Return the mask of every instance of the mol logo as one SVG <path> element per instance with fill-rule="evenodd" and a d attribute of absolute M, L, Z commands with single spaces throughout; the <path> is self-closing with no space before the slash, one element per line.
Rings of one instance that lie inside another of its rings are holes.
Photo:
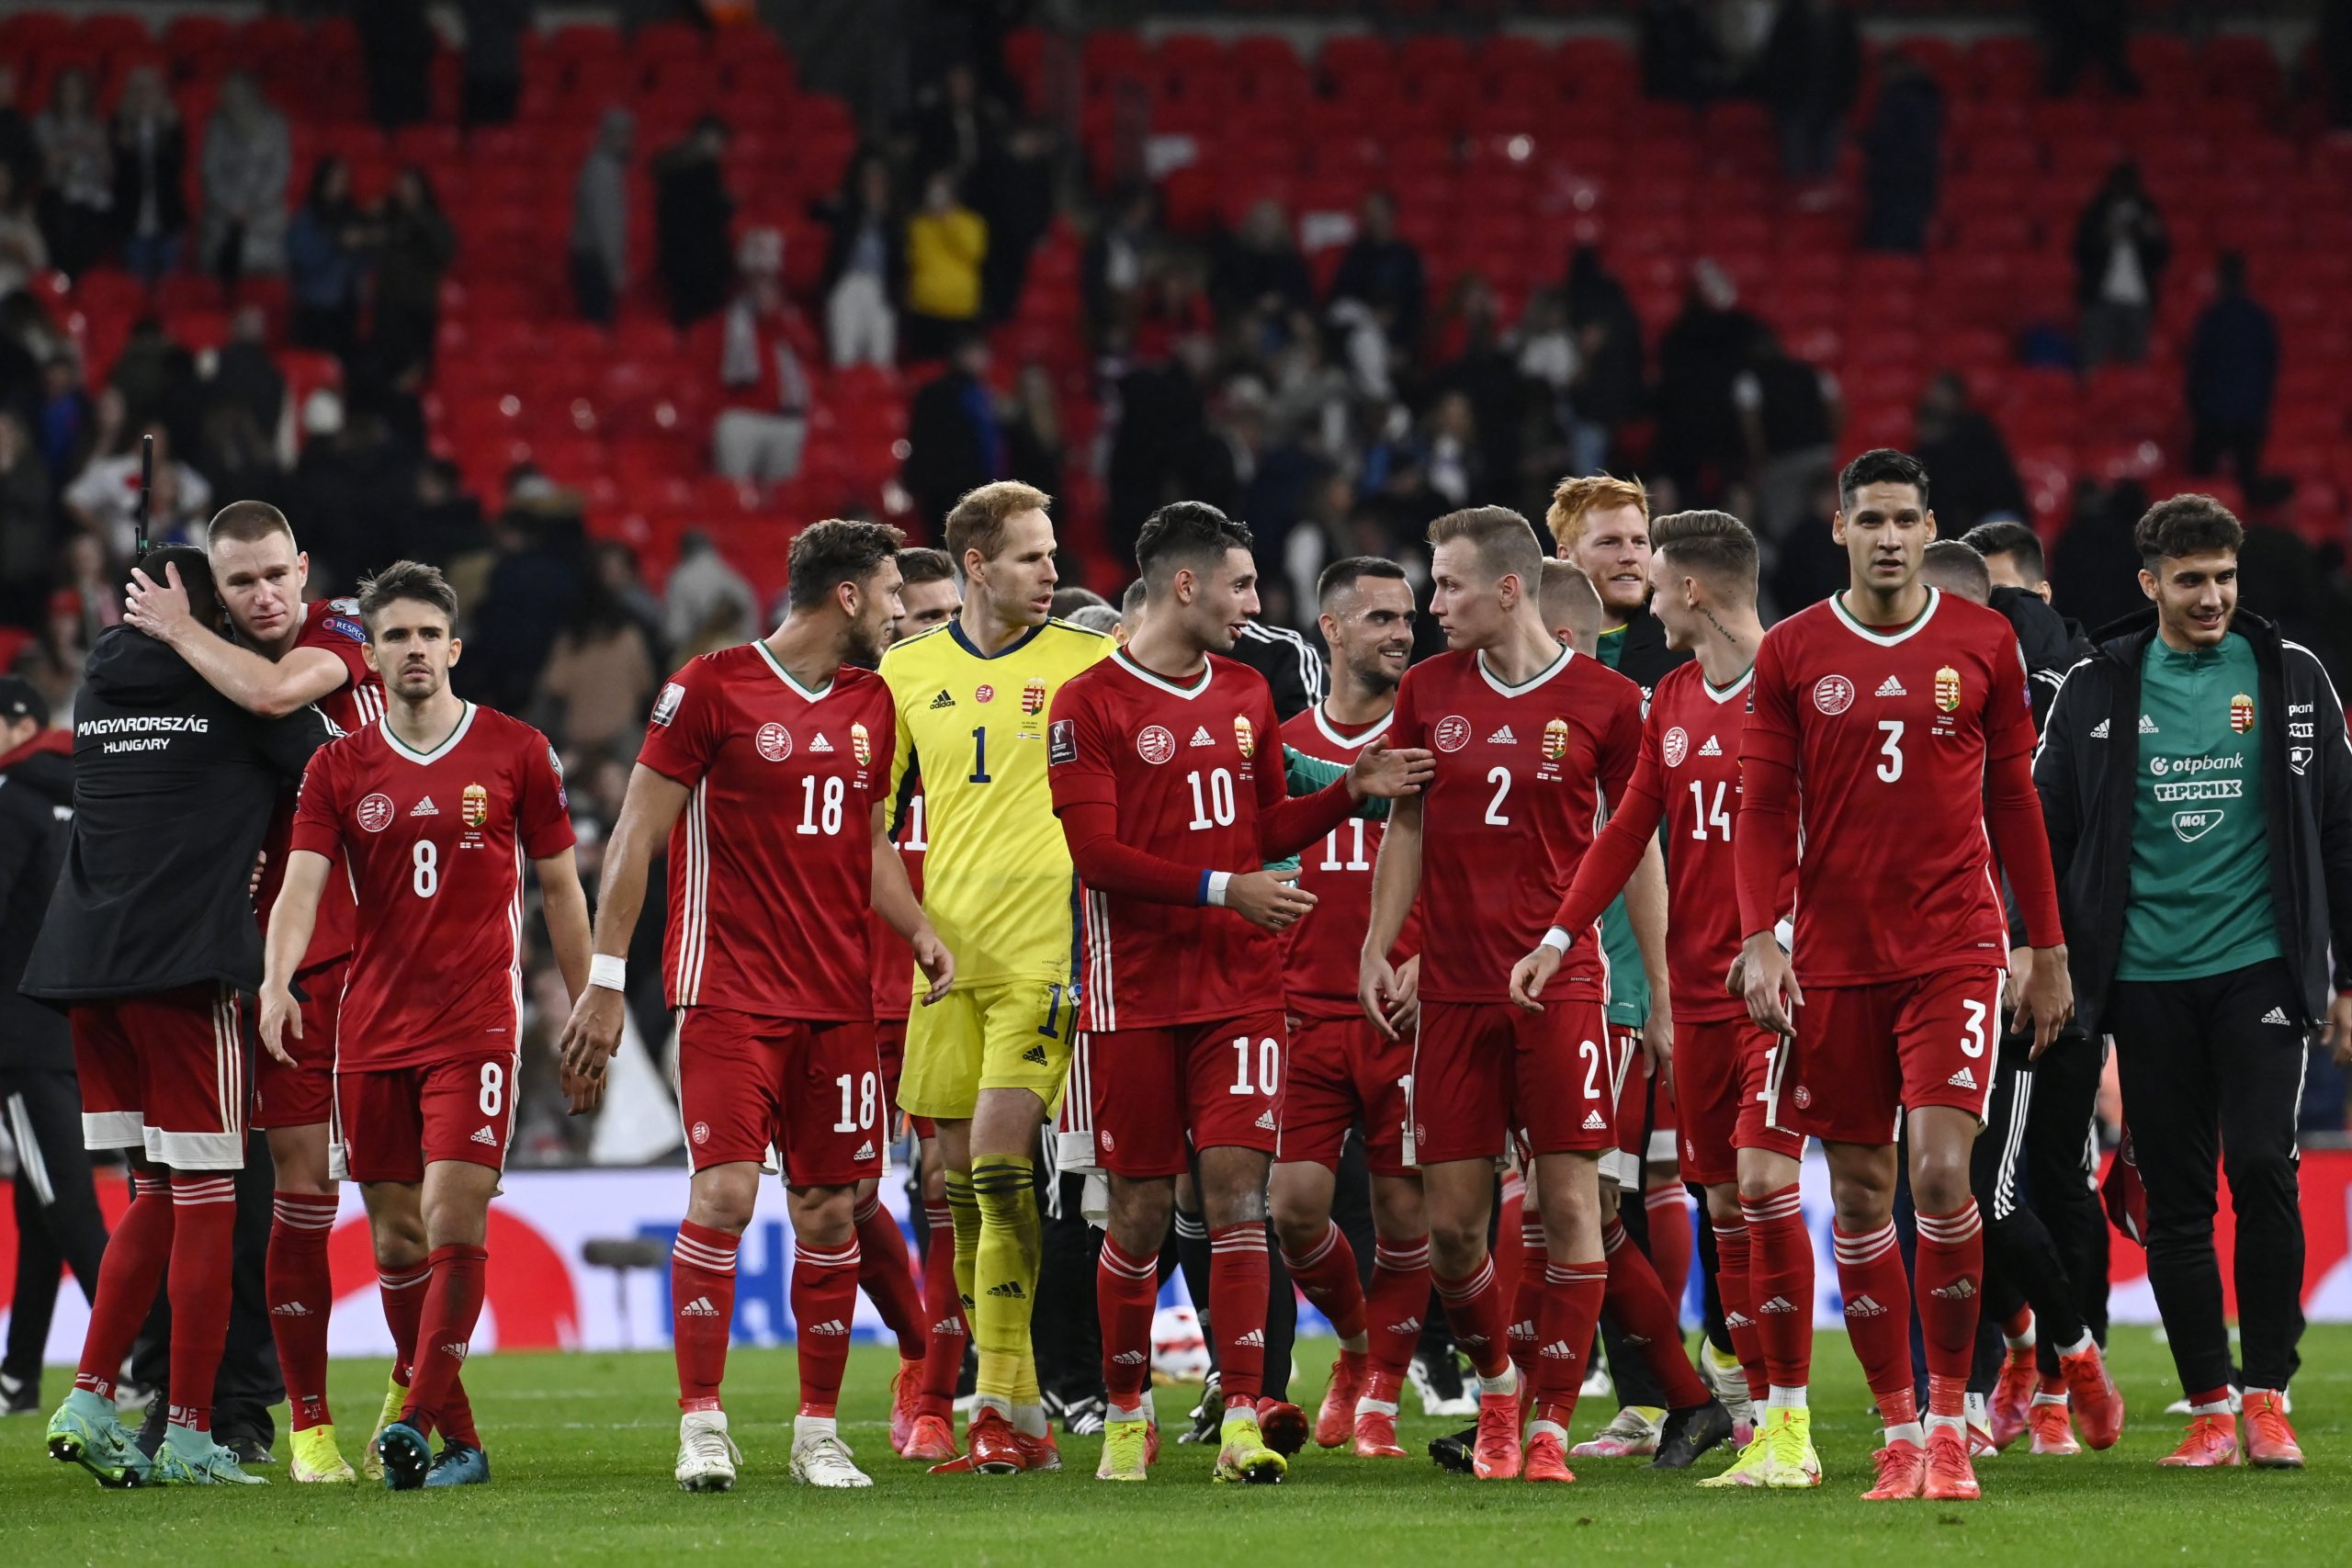
<path fill-rule="evenodd" d="M 2176 811 L 2172 818 L 2173 828 L 2181 842 L 2189 843 L 2196 841 L 2222 820 L 2223 812 L 2218 809 Z"/>

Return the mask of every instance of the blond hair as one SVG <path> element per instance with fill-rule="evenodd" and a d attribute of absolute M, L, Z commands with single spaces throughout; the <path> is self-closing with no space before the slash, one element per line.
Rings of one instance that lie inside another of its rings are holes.
<path fill-rule="evenodd" d="M 1496 580 L 1514 574 L 1530 592 L 1539 588 L 1543 554 L 1532 525 L 1519 513 L 1506 507 L 1489 505 L 1466 508 L 1442 514 L 1429 525 L 1427 537 L 1432 547 L 1457 540 L 1469 541 L 1477 551 L 1481 564 Z"/>
<path fill-rule="evenodd" d="M 1621 479 L 1605 473 L 1565 479 L 1555 489 L 1545 520 L 1558 551 L 1571 550 L 1581 541 L 1589 513 L 1631 504 L 1640 509 L 1645 521 L 1649 514 L 1649 496 L 1639 479 Z"/>
<path fill-rule="evenodd" d="M 1549 558 L 1543 562 L 1538 607 L 1547 629 L 1556 633 L 1565 629 L 1578 635 L 1574 643 L 1581 651 L 1591 652 L 1591 642 L 1597 639 L 1606 618 L 1603 603 L 1589 576 L 1572 561 Z"/>
<path fill-rule="evenodd" d="M 1004 527 L 1012 517 L 1026 511 L 1046 511 L 1053 498 L 1035 487 L 1017 480 L 1000 480 L 979 486 L 963 494 L 946 516 L 944 532 L 947 551 L 959 572 L 963 570 L 967 551 L 977 550 L 983 559 L 992 558 L 1001 547 Z"/>

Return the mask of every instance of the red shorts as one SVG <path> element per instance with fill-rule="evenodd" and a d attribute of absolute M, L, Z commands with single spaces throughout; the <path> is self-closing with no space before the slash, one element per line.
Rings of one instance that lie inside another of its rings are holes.
<path fill-rule="evenodd" d="M 1894 1143 L 1901 1113 L 1933 1106 L 1963 1110 L 1982 1122 L 1988 1104 L 1996 1064 L 2003 972 L 1988 965 L 1943 969 L 1879 985 L 1813 988 L 1797 1014 L 1798 1038 L 1776 1059 L 1770 1085 L 1771 1125 L 1828 1141 L 1883 1146 Z"/>
<path fill-rule="evenodd" d="M 1616 1094 L 1604 1005 L 1598 988 L 1581 987 L 1546 995 L 1544 1011 L 1532 1015 L 1509 1003 L 1424 1002 L 1413 1064 L 1412 1100 L 1414 1157 L 1421 1167 L 1458 1160 L 1498 1158 L 1513 1136 L 1529 1156 L 1611 1149 L 1615 1144 L 1612 1113 Z"/>
<path fill-rule="evenodd" d="M 206 983 L 148 995 L 74 1002 L 70 1009 L 70 1030 L 81 1094 L 85 1144 L 90 1149 L 139 1148 L 159 1164 L 181 1170 L 238 1170 L 243 1166 L 249 1070 L 241 999 L 227 987 Z"/>
<path fill-rule="evenodd" d="M 1285 1021 L 1280 1010 L 1248 1017 L 1092 1033 L 1089 1048 L 1091 1069 L 1087 1075 L 1098 1156 L 1104 1170 L 1131 1180 L 1181 1175 L 1188 1171 L 1190 1150 L 1234 1146 L 1273 1154 L 1279 1141 Z"/>
<path fill-rule="evenodd" d="M 843 1186 L 883 1173 L 888 1128 L 875 1024 L 869 1020 L 822 1021 L 768 1017 L 698 1006 L 684 1010 L 678 1041 L 681 1109 L 694 1169 L 731 1163 L 765 1163 L 775 1150 L 789 1187 Z"/>
<path fill-rule="evenodd" d="M 1639 1028 L 1611 1024 L 1611 1043 L 1620 1075 L 1615 1116 L 1617 1148 L 1635 1164 L 1672 1162 L 1676 1158 L 1678 1122 L 1676 1097 L 1670 1081 L 1647 1070 Z"/>
<path fill-rule="evenodd" d="M 882 1077 L 883 1092 L 890 1126 L 894 1127 L 899 1111 L 899 1091 L 909 1027 L 906 1018 L 877 1020 L 875 1025 L 875 1039 Z M 935 1126 L 931 1117 L 910 1116 L 907 1119 L 917 1139 L 930 1139 L 935 1135 Z"/>
<path fill-rule="evenodd" d="M 1686 1180 L 1710 1186 L 1737 1181 L 1736 1149 L 1759 1148 L 1793 1158 L 1803 1156 L 1804 1137 L 1770 1125 L 1767 1112 L 1767 1083 L 1778 1045 L 1777 1037 L 1740 1016 L 1723 1020 L 1677 1021 L 1674 1077 L 1681 1111 L 1681 1173 Z"/>
<path fill-rule="evenodd" d="M 1350 1128 L 1363 1127 L 1370 1170 L 1380 1176 L 1403 1176 L 1414 1168 L 1405 1151 L 1408 1083 L 1413 1066 L 1414 1043 L 1410 1037 L 1392 1041 L 1361 1014 L 1351 1017 L 1299 1019 L 1291 1032 L 1283 1077 L 1277 1158 L 1336 1168 Z"/>
<path fill-rule="evenodd" d="M 349 964 L 346 956 L 297 976 L 297 983 L 309 998 L 299 1005 L 302 1033 L 299 1040 L 288 1032 L 281 1042 L 296 1060 L 292 1067 L 279 1062 L 265 1049 L 254 1052 L 255 1090 L 252 1125 L 264 1130 L 329 1122 L 334 1113 L 336 1032 Z"/>
<path fill-rule="evenodd" d="M 335 1073 L 335 1144 L 340 1153 L 340 1179 L 362 1182 L 422 1182 L 428 1163 L 455 1160 L 503 1170 L 514 1127 L 519 1057 L 512 1048 L 501 1046 L 403 1067 Z"/>

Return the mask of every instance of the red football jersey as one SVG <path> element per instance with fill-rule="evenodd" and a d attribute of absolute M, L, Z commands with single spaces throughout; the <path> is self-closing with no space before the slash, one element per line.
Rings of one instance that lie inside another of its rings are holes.
<path fill-rule="evenodd" d="M 873 1015 L 876 1022 L 906 1022 L 912 1010 L 917 971 L 910 944 L 877 913 L 871 914 L 872 991 Z M 922 866 L 929 844 L 925 798 L 917 775 L 910 772 L 893 838 L 913 892 L 919 900 L 922 892 Z"/>
<path fill-rule="evenodd" d="M 1741 946 L 1733 838 L 1740 795 L 1740 739 L 1754 680 L 1752 668 L 1724 690 L 1712 687 L 1695 660 L 1668 671 L 1654 690 L 1644 728 L 1640 758 L 1620 809 L 1637 814 L 1636 821 L 1661 811 L 1670 915 L 1667 933 L 1673 1017 L 1704 1021 L 1747 1016 L 1745 1003 L 1726 993 L 1724 983 Z"/>
<path fill-rule="evenodd" d="M 1640 688 L 1596 660 L 1562 648 L 1558 660 L 1523 685 L 1506 686 L 1474 651 L 1447 651 L 1415 667 L 1405 675 L 1389 739 L 1396 747 L 1434 750 L 1436 775 L 1423 793 L 1420 907 L 1424 914 L 1420 995 L 1432 1000 L 1506 1003 L 1510 971 L 1543 937 L 1582 855 L 1590 844 L 1603 803 L 1620 798 L 1638 756 L 1642 722 Z M 1577 942 L 1562 972 L 1571 979 L 1603 980 L 1606 964 L 1597 939 Z"/>
<path fill-rule="evenodd" d="M 314 704 L 336 729 L 348 735 L 381 719 L 385 711 L 385 690 L 379 676 L 368 664 L 362 652 L 368 637 L 355 599 L 310 602 L 301 606 L 302 623 L 292 648 L 323 648 L 345 667 L 345 683 Z M 349 954 L 353 945 L 354 907 L 350 878 L 338 864 L 322 891 L 311 941 L 300 966 L 307 971 Z M 256 892 L 256 909 L 264 931 L 282 885 L 295 806 L 289 796 L 281 808 L 265 847 L 264 880 Z"/>
<path fill-rule="evenodd" d="M 1304 1018 L 1352 1018 L 1361 1013 L 1356 993 L 1360 953 L 1369 919 L 1372 871 L 1386 823 L 1353 815 L 1300 854 L 1300 886 L 1317 897 L 1317 908 L 1283 933 L 1284 996 L 1288 1011 Z M 1281 729 L 1283 744 L 1306 755 L 1339 764 L 1351 764 L 1364 747 L 1390 731 L 1394 712 L 1364 729 L 1345 732 L 1329 720 L 1319 703 L 1294 716 Z M 1409 918 L 1391 956 L 1397 964 L 1419 950 L 1418 908 Z"/>
<path fill-rule="evenodd" d="M 872 810 L 888 787 L 896 730 L 888 688 L 874 672 L 843 667 L 820 690 L 803 689 L 758 641 L 703 655 L 674 674 L 657 699 L 639 761 L 693 791 L 672 835 L 664 974 L 673 1007 L 710 1006 L 765 1016 L 820 1021 L 870 1019 L 871 953 L 865 922 L 871 902 Z"/>
<path fill-rule="evenodd" d="M 470 703 L 452 734 L 428 753 L 411 750 L 381 721 L 322 747 L 306 771 L 291 847 L 334 858 L 345 855 L 358 907 L 355 942 L 338 1030 L 337 1070 L 379 1070 L 420 1065 L 444 1055 L 516 1047 L 522 1013 L 523 862 L 557 856 L 575 844 L 559 761 L 548 739 L 532 726 Z"/>
<path fill-rule="evenodd" d="M 1959 964 L 2002 965 L 2008 944 L 1983 808 L 1987 761 L 2030 749 L 2035 740 L 2021 650 L 2008 621 L 1997 613 L 1930 589 L 1928 606 L 1909 626 L 1874 629 L 1857 622 L 1836 595 L 1770 627 L 1758 650 L 1751 713 L 1744 730 L 1742 759 L 1772 759 L 1795 769 L 1801 838 L 1792 959 L 1804 987 L 1878 984 Z"/>
<path fill-rule="evenodd" d="M 1260 813 L 1282 802 L 1286 789 L 1280 729 L 1267 682 L 1254 669 L 1229 659 L 1210 655 L 1205 671 L 1188 687 L 1147 670 L 1120 650 L 1066 682 L 1054 698 L 1049 732 L 1049 778 L 1057 814 L 1074 803 L 1094 801 L 1114 807 L 1123 843 L 1170 861 L 1232 874 L 1261 868 Z M 1089 888 L 1084 891 L 1082 996 L 1088 1030 L 1106 1032 L 1253 1015 L 1279 1003 L 1281 940 L 1223 908 L 1148 902 Z"/>

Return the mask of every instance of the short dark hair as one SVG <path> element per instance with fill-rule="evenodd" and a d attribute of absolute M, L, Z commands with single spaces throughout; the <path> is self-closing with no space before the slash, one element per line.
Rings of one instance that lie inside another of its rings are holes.
<path fill-rule="evenodd" d="M 1973 547 L 1959 539 L 1939 539 L 1929 541 L 1923 553 L 1922 572 L 1937 583 L 1977 603 L 1988 603 L 1992 585 L 1984 557 Z"/>
<path fill-rule="evenodd" d="M 944 551 L 932 547 L 913 547 L 900 549 L 897 557 L 903 582 L 909 585 L 952 580 L 955 575 L 955 563 Z"/>
<path fill-rule="evenodd" d="M 1143 608 L 1148 599 L 1148 583 L 1139 577 L 1129 584 L 1123 593 L 1119 608 L 1122 621 L 1132 620 Z"/>
<path fill-rule="evenodd" d="M 1053 499 L 1039 489 L 1017 480 L 999 480 L 979 486 L 965 493 L 948 513 L 943 529 L 947 553 L 960 572 L 967 550 L 977 549 L 984 560 L 993 558 L 1001 549 L 1004 526 L 1011 517 L 1029 510 L 1046 511 Z"/>
<path fill-rule="evenodd" d="M 1754 534 L 1742 521 L 1725 511 L 1693 510 L 1672 513 L 1656 520 L 1650 529 L 1653 550 L 1668 557 L 1674 568 L 1707 577 L 1754 600 L 1759 573 L 1759 551 Z"/>
<path fill-rule="evenodd" d="M 1079 609 L 1092 606 L 1108 607 L 1108 600 L 1084 586 L 1070 585 L 1057 589 L 1050 601 L 1049 613 L 1053 617 L 1067 619 Z"/>
<path fill-rule="evenodd" d="M 1838 477 L 1840 507 L 1850 510 L 1859 490 L 1870 484 L 1885 483 L 1910 485 L 1917 490 L 1923 509 L 1928 504 L 1929 479 L 1927 469 L 1915 457 L 1896 449 L 1883 447 L 1866 450 L 1849 462 Z"/>
<path fill-rule="evenodd" d="M 295 536 L 288 521 L 278 508 L 265 502 L 246 500 L 230 502 L 216 513 L 207 526 L 207 548 L 230 541 L 254 543 L 273 534 L 284 534 L 290 547 L 295 546 Z"/>
<path fill-rule="evenodd" d="M 1137 536 L 1135 556 L 1145 581 L 1167 581 L 1167 575 L 1183 567 L 1198 569 L 1216 564 L 1231 549 L 1250 550 L 1255 544 L 1251 529 L 1208 502 L 1179 500 L 1159 507 L 1147 518 Z"/>
<path fill-rule="evenodd" d="M 1432 547 L 1458 540 L 1467 541 L 1476 549 L 1482 567 L 1498 579 L 1515 574 L 1529 595 L 1540 594 L 1543 552 L 1532 527 L 1521 514 L 1507 507 L 1488 505 L 1460 509 L 1442 515 L 1430 523 L 1426 536 Z"/>
<path fill-rule="evenodd" d="M 1334 594 L 1352 589 L 1362 581 L 1367 579 L 1404 581 L 1409 581 L 1402 567 L 1386 558 L 1369 556 L 1354 556 L 1335 560 L 1324 569 L 1318 580 L 1317 593 L 1318 605 L 1329 602 Z"/>
<path fill-rule="evenodd" d="M 2244 527 L 2238 519 L 2213 496 L 2197 492 L 2176 495 L 2151 506 L 2135 525 L 2134 539 L 2143 564 L 2152 567 L 2162 558 L 2176 558 L 2222 551 L 2237 552 L 2244 541 Z"/>
<path fill-rule="evenodd" d="M 2044 549 L 2037 531 L 2026 524 L 2011 520 L 1997 520 L 1978 525 L 1962 535 L 1961 539 L 1986 558 L 2004 555 L 2015 558 L 2019 575 L 2032 582 L 2047 579 Z"/>
<path fill-rule="evenodd" d="M 792 541 L 787 554 L 787 606 L 794 611 L 813 609 L 844 581 L 863 585 L 897 555 L 905 536 L 896 526 L 864 521 L 829 519 L 807 525 Z"/>
<path fill-rule="evenodd" d="M 209 626 L 217 625 L 222 610 L 208 557 L 200 547 L 185 545 L 164 545 L 151 547 L 134 565 L 158 585 L 167 582 L 166 568 L 176 568 L 178 579 L 188 598 L 190 617 Z"/>
<path fill-rule="evenodd" d="M 438 609 L 454 626 L 458 608 L 456 592 L 437 567 L 403 558 L 360 581 L 357 595 L 361 616 L 372 634 L 375 615 L 392 603 L 403 600 L 419 602 Z"/>

